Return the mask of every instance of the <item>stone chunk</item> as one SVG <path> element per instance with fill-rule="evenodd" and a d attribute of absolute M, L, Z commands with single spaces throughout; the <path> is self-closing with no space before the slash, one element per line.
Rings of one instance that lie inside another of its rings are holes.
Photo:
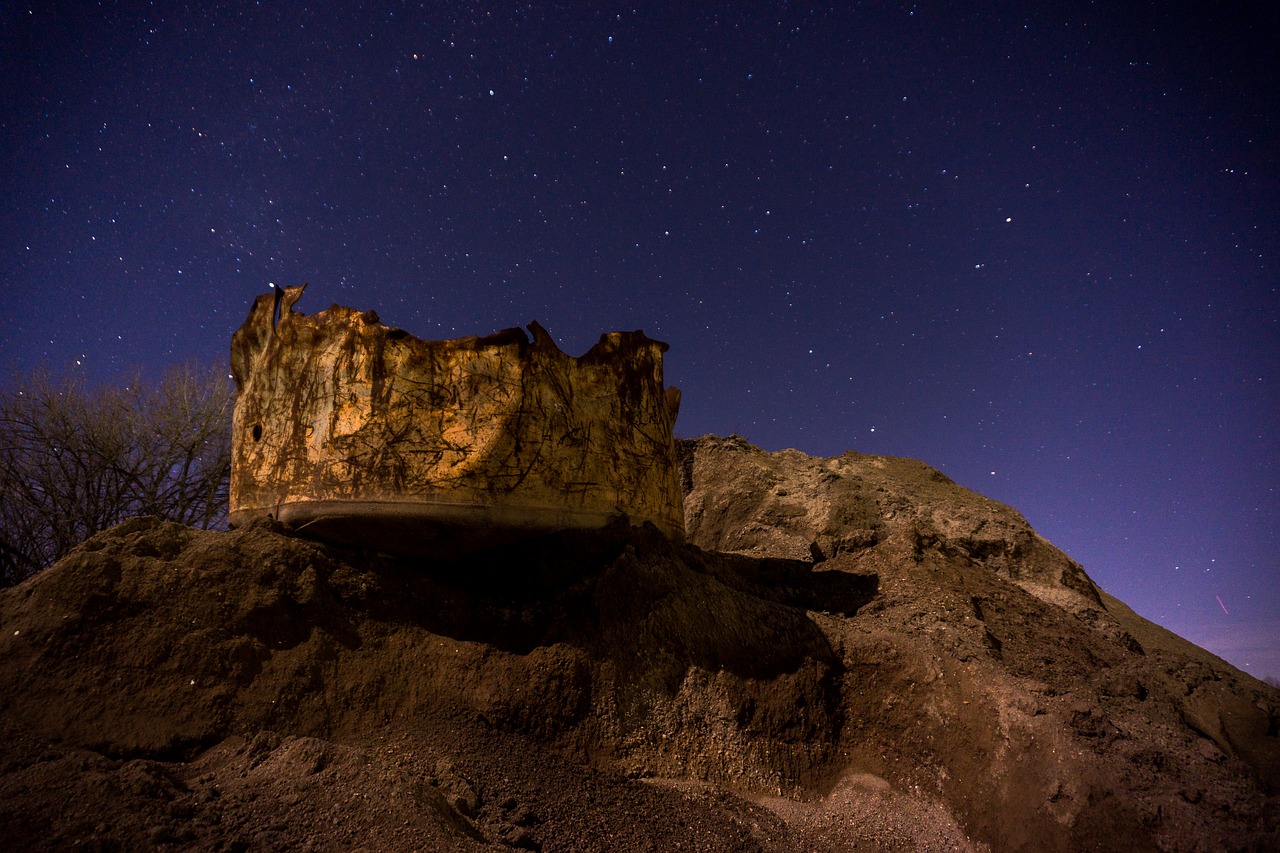
<path fill-rule="evenodd" d="M 683 539 L 683 507 L 672 439 L 680 392 L 663 386 L 662 357 L 668 346 L 637 332 L 610 332 L 579 359 L 564 354 L 540 325 L 509 329 L 487 336 L 428 342 L 380 323 L 376 314 L 335 305 L 310 317 L 293 310 L 303 286 L 260 296 L 232 340 L 231 363 L 236 386 L 230 516 L 233 527 L 267 515 L 317 538 L 405 553 L 450 555 L 498 544 L 530 534 L 601 526 L 624 514 L 634 523 L 651 522 L 670 538 Z"/>

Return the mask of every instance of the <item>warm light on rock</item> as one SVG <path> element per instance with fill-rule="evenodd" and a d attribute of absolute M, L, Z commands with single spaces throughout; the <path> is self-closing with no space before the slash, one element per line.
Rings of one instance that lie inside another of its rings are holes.
<path fill-rule="evenodd" d="M 532 533 L 601 526 L 623 514 L 636 523 L 649 521 L 673 539 L 683 537 L 683 509 L 674 458 L 673 430 L 680 392 L 663 386 L 662 354 L 668 347 L 638 332 L 610 332 L 578 359 L 564 354 L 540 325 L 505 330 L 486 337 L 427 342 L 380 323 L 376 314 L 335 305 L 310 317 L 292 310 L 304 287 L 258 296 L 246 322 L 233 337 L 231 358 L 236 387 L 230 517 L 234 526 L 268 515 L 319 538 L 412 553 L 459 553 Z"/>

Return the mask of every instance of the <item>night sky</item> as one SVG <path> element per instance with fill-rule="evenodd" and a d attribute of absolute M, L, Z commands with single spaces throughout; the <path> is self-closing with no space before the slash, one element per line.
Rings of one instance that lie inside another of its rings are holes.
<path fill-rule="evenodd" d="M 583 353 L 603 331 L 638 328 L 669 344 L 667 381 L 684 389 L 679 435 L 738 433 L 762 447 L 829 455 L 849 450 L 921 458 L 970 488 L 1009 504 L 1134 609 L 1259 676 L 1280 675 L 1280 503 L 1277 488 L 1280 351 L 1280 79 L 1275 50 L 1280 24 L 1275 3 L 659 4 L 671 11 L 604 3 L 562 5 L 211 3 L 40 3 L 0 10 L 0 374 L 6 382 L 37 365 L 111 382 L 185 361 L 225 364 L 231 335 L 268 284 L 310 284 L 299 309 L 310 314 L 334 302 L 377 311 L 383 320 L 427 339 L 487 333 L 539 319 L 571 355 Z"/>

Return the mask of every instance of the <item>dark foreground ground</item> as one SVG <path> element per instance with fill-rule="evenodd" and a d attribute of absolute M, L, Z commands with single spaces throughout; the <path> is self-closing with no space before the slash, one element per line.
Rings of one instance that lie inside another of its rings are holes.
<path fill-rule="evenodd" d="M 0 844 L 9 849 L 384 850 L 1264 850 L 1280 848 L 1280 693 L 1139 617 L 1095 587 L 1081 568 L 1034 533 L 1015 511 L 962 489 L 920 462 L 854 455 L 818 460 L 790 451 L 770 455 L 733 438 L 683 444 L 689 546 L 622 524 L 599 533 L 555 536 L 460 561 L 409 561 L 309 542 L 266 524 L 221 534 L 139 519 L 95 537 L 52 569 L 0 595 Z"/>

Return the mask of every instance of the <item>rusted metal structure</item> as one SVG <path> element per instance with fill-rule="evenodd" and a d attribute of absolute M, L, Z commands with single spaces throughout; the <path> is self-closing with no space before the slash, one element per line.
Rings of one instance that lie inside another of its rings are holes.
<path fill-rule="evenodd" d="M 582 357 L 566 356 L 539 324 L 486 336 L 427 342 L 379 322 L 376 314 L 335 305 L 310 317 L 294 310 L 303 286 L 259 296 L 231 344 L 231 362 L 236 387 L 230 515 L 233 526 L 267 515 L 318 538 L 406 553 L 452 555 L 537 533 L 600 526 L 623 514 L 636 523 L 651 522 L 672 538 L 683 538 L 683 511 L 672 436 L 680 392 L 663 386 L 662 355 L 668 347 L 638 332 L 610 332 Z"/>

